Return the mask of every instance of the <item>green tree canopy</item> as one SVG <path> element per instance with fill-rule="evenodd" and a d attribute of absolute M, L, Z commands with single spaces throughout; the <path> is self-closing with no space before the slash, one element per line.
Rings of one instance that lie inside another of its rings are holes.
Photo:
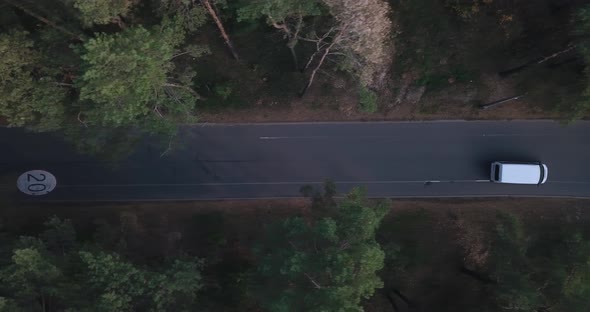
<path fill-rule="evenodd" d="M 116 253 L 104 250 L 93 241 L 81 244 L 70 221 L 52 217 L 45 224 L 45 229 L 37 237 L 23 236 L 8 243 L 13 250 L 8 254 L 0 253 L 0 263 L 4 264 L 0 271 L 0 311 L 76 311 L 87 312 L 102 311 L 106 312 L 119 311 L 192 311 L 198 306 L 198 296 L 203 284 L 201 272 L 204 262 L 196 257 L 181 256 L 148 265 L 138 265 Z"/>
<path fill-rule="evenodd" d="M 491 247 L 490 272 L 495 284 L 490 286 L 497 303 L 496 309 L 536 312 L 549 309 L 557 311 L 586 311 L 590 303 L 590 241 L 575 227 L 562 228 L 545 232 L 537 232 L 527 231 L 519 219 L 511 214 L 500 214 L 494 241 Z"/>
<path fill-rule="evenodd" d="M 529 264 L 526 256 L 527 246 L 527 238 L 522 224 L 519 219 L 512 215 L 506 214 L 498 214 L 498 224 L 496 228 L 496 238 L 492 247 L 491 261 L 492 271 L 492 278 L 496 281 L 497 285 L 494 289 L 497 302 L 499 307 L 504 309 L 522 311 L 535 311 L 541 304 L 541 295 L 537 289 L 531 277 Z"/>
<path fill-rule="evenodd" d="M 53 77 L 53 70 L 41 63 L 41 54 L 34 49 L 33 41 L 27 38 L 28 33 L 23 31 L 12 31 L 8 33 L 0 34 L 0 114 L 6 118 L 9 126 L 24 127 L 39 130 L 53 130 L 60 127 L 65 117 L 65 92 L 58 84 Z"/>
<path fill-rule="evenodd" d="M 361 191 L 357 189 L 350 194 L 347 199 L 337 205 L 332 216 L 322 218 L 316 221 L 310 221 L 300 217 L 291 218 L 271 228 L 259 249 L 260 264 L 257 273 L 257 283 L 259 287 L 258 298 L 269 311 L 361 311 L 360 300 L 371 296 L 376 288 L 382 287 L 382 281 L 375 273 L 383 267 L 384 254 L 375 239 L 375 232 L 387 210 L 387 204 L 370 205 L 365 199 Z"/>
<path fill-rule="evenodd" d="M 80 89 L 80 96 L 83 114 L 89 124 L 103 126 L 117 126 L 152 124 L 160 122 L 172 122 L 171 118 L 187 118 L 191 116 L 198 94 L 190 88 L 190 83 L 194 74 L 189 72 L 176 76 L 172 73 L 174 66 L 172 62 L 176 49 L 184 38 L 183 30 L 172 22 L 149 30 L 139 26 L 111 35 L 101 34 L 85 43 L 80 55 L 84 63 L 83 71 L 76 83 Z"/>
<path fill-rule="evenodd" d="M 299 16 L 311 16 L 320 14 L 320 3 L 316 0 L 304 0 L 300 1 L 282 0 L 253 0 L 251 1 L 243 1 L 238 10 L 238 19 L 241 20 L 256 19 L 264 17 L 268 19 L 270 23 L 283 23 L 289 19 Z"/>
<path fill-rule="evenodd" d="M 63 276 L 62 272 L 53 262 L 52 258 L 42 251 L 34 247 L 14 249 L 11 259 L 11 263 L 0 271 L 0 280 L 3 288 L 13 294 L 12 300 L 5 299 L 5 305 L 17 305 L 23 308 L 36 309 L 40 306 L 45 308 L 45 305 L 49 305 L 50 300 L 63 294 L 60 288 Z M 38 298 L 40 302 L 36 302 Z"/>
<path fill-rule="evenodd" d="M 137 0 L 73 0 L 73 5 L 80 13 L 81 20 L 85 26 L 90 26 L 94 24 L 107 24 L 117 20 L 122 16 L 126 16 Z"/>

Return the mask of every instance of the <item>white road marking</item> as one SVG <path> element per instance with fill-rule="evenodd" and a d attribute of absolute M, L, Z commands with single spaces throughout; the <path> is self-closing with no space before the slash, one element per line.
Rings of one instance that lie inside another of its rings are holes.
<path fill-rule="evenodd" d="M 320 185 L 326 183 L 323 181 L 295 181 L 293 182 L 280 181 L 276 182 L 222 182 L 200 183 L 176 183 L 142 184 L 91 184 L 69 185 L 59 185 L 55 188 L 80 188 L 103 187 L 155 187 L 194 186 L 196 187 L 201 186 L 232 186 L 265 185 L 271 186 L 274 185 Z M 480 180 L 397 180 L 375 181 L 334 181 L 334 183 L 348 185 L 352 184 L 357 185 L 386 184 L 417 184 L 440 183 L 491 183 L 491 180 Z M 545 184 L 590 184 L 590 182 L 576 181 L 550 181 Z M 14 185 L 0 184 L 0 190 L 10 190 L 14 188 Z"/>
<path fill-rule="evenodd" d="M 346 135 L 348 136 L 336 135 L 329 136 L 323 135 L 316 136 L 259 136 L 258 139 L 263 140 L 280 140 L 323 139 L 390 139 L 403 140 L 407 139 L 407 136 L 383 135 L 368 135 L 364 136 Z M 464 135 L 459 135 L 453 136 L 454 138 L 461 137 L 527 137 L 551 137 L 557 135 L 545 134 L 466 134 Z"/>
<path fill-rule="evenodd" d="M 199 183 L 172 183 L 150 184 L 100 184 L 62 185 L 57 187 L 64 188 L 74 188 L 97 187 L 156 187 L 179 186 L 237 186 L 260 185 L 296 185 L 319 184 L 324 184 L 324 181 L 295 181 L 291 182 L 283 181 L 279 181 L 275 182 L 221 182 Z M 335 184 L 354 184 L 359 185 L 382 184 L 414 184 L 437 183 L 474 183 L 489 182 L 489 180 L 387 180 L 385 181 L 334 181 Z"/>

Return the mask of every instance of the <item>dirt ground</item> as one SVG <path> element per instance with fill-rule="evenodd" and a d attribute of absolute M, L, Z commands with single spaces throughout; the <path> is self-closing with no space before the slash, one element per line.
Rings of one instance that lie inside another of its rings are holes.
<path fill-rule="evenodd" d="M 180 229 L 190 216 L 215 212 L 223 215 L 232 226 L 229 228 L 244 228 L 250 225 L 257 229 L 270 222 L 287 217 L 309 213 L 310 203 L 308 199 L 273 199 L 267 200 L 189 201 L 173 202 L 101 203 L 21 203 L 4 204 L 0 212 L 0 217 L 5 228 L 18 229 L 38 220 L 43 220 L 53 215 L 74 220 L 84 223 L 96 218 L 118 218 L 121 214 L 132 213 L 140 217 L 158 217 L 166 219 L 168 224 Z M 392 200 L 390 217 L 409 211 L 422 210 L 427 211 L 441 221 L 447 218 L 449 214 L 460 215 L 477 222 L 486 220 L 498 211 L 505 211 L 514 213 L 533 223 L 554 220 L 567 216 L 573 216 L 582 221 L 590 221 L 590 201 L 585 199 L 507 198 L 492 198 L 490 199 L 427 199 L 423 200 L 401 199 Z"/>
<path fill-rule="evenodd" d="M 478 105 L 490 103 L 518 95 L 518 91 L 509 82 L 503 81 L 496 77 L 485 76 L 481 78 L 483 86 L 471 86 L 467 84 L 454 84 L 436 92 L 427 93 L 422 96 L 419 102 L 413 102 L 409 100 L 394 100 L 398 95 L 389 94 L 382 96 L 379 102 L 380 108 L 376 113 L 365 113 L 358 110 L 358 95 L 355 86 L 348 82 L 345 87 L 337 90 L 332 94 L 323 94 L 321 86 L 315 86 L 302 98 L 291 98 L 288 103 L 279 103 L 273 98 L 260 97 L 254 104 L 239 108 L 227 108 L 222 111 L 212 112 L 206 111 L 199 113 L 199 123 L 251 123 L 274 122 L 355 121 L 406 121 L 429 120 L 506 120 L 529 119 L 559 119 L 564 117 L 559 114 L 542 109 L 525 96 L 487 109 L 480 109 Z M 402 97 L 411 96 L 407 94 Z"/>
<path fill-rule="evenodd" d="M 407 121 L 430 120 L 509 120 L 532 119 L 560 119 L 559 115 L 531 109 L 529 104 L 522 100 L 518 100 L 489 110 L 476 110 L 467 106 L 455 106 L 452 110 L 429 113 L 423 113 L 410 106 L 398 106 L 386 112 L 379 112 L 371 114 L 354 111 L 347 112 L 336 109 L 322 107 L 318 108 L 312 108 L 308 106 L 295 106 L 287 108 L 253 108 L 233 110 L 222 113 L 200 113 L 200 123 L 252 123 L 275 122 L 309 122 L 318 121 L 322 122 L 333 121 Z"/>
<path fill-rule="evenodd" d="M 223 230 L 237 246 L 245 247 L 251 244 L 253 239 L 260 234 L 265 225 L 291 216 L 304 215 L 310 213 L 310 202 L 306 199 L 286 199 L 282 200 L 246 200 L 126 203 L 86 203 L 4 204 L 0 212 L 0 223 L 5 230 L 20 232 L 37 227 L 50 217 L 54 215 L 72 220 L 78 229 L 90 228 L 97 219 L 104 219 L 115 223 L 132 214 L 138 224 L 144 223 L 148 226 L 157 225 L 158 231 L 170 232 L 188 232 L 193 230 L 194 221 L 205 215 L 216 215 L 222 219 Z M 494 216 L 497 211 L 507 211 L 517 214 L 532 223 L 558 220 L 572 216 L 581 221 L 590 221 L 590 201 L 581 199 L 540 199 L 536 198 L 502 199 L 443 199 L 421 200 L 392 200 L 391 212 L 385 223 L 395 220 L 398 215 L 413 211 L 426 211 L 436 223 L 438 228 L 450 228 L 449 222 L 458 216 L 476 223 L 485 222 Z"/>

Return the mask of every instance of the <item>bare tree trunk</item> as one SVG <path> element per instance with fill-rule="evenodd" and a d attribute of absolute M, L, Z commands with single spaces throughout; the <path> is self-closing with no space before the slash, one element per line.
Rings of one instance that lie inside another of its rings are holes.
<path fill-rule="evenodd" d="M 480 109 L 481 109 L 485 110 L 493 107 L 510 101 L 517 100 L 525 96 L 526 94 L 527 93 L 499 100 L 489 103 L 481 105 L 480 104 Z"/>
<path fill-rule="evenodd" d="M 237 60 L 239 60 L 239 57 L 236 50 L 235 50 L 227 33 L 218 15 L 213 7 L 210 2 L 210 0 L 200 0 L 201 2 L 215 22 L 220 32 L 233 57 Z"/>
<path fill-rule="evenodd" d="M 393 288 L 390 289 L 394 292 L 392 293 L 396 294 L 408 307 L 413 307 L 414 305 L 414 304 L 411 300 L 401 293 L 402 292 L 397 289 Z"/>
<path fill-rule="evenodd" d="M 290 36 L 289 41 L 287 45 L 292 55 L 293 60 L 294 64 L 296 70 L 301 71 L 303 70 L 299 67 L 299 65 L 298 58 L 295 49 L 299 36 L 299 34 L 303 25 L 303 16 L 300 14 L 298 17 L 297 23 L 295 27 L 295 32 Z"/>
<path fill-rule="evenodd" d="M 572 50 L 577 47 L 574 45 L 572 45 L 565 49 L 552 54 L 544 58 L 537 62 L 537 64 L 540 64 L 556 57 L 560 55 L 568 52 Z"/>
<path fill-rule="evenodd" d="M 18 3 L 16 3 L 10 0 L 3 0 L 7 3 L 12 6 L 17 8 L 27 14 L 48 25 L 80 41 L 84 41 L 80 36 L 49 20 L 35 13 L 28 9 L 24 6 Z"/>
<path fill-rule="evenodd" d="M 326 48 L 319 61 L 315 68 L 314 68 L 306 85 L 303 89 L 300 94 L 301 97 L 303 97 L 307 91 L 311 86 L 313 83 L 316 74 L 318 70 L 319 70 L 323 63 L 330 50 L 331 46 L 327 48 Z"/>
<path fill-rule="evenodd" d="M 495 284 L 495 281 L 493 280 L 489 277 L 481 274 L 475 271 L 469 269 L 464 266 L 461 266 L 460 271 L 462 273 L 484 284 Z"/>
<path fill-rule="evenodd" d="M 305 273 L 304 274 L 312 283 L 315 287 L 315 288 L 320 289 L 323 287 L 317 283 L 309 274 Z"/>
<path fill-rule="evenodd" d="M 300 71 L 302 71 L 299 67 L 297 55 L 294 49 L 294 47 L 289 46 L 289 49 L 291 53 L 294 65 L 295 70 Z"/>
<path fill-rule="evenodd" d="M 45 297 L 42 293 L 41 295 L 42 311 L 45 312 L 46 310 Z"/>
<path fill-rule="evenodd" d="M 192 94 L 194 96 L 198 99 L 203 99 L 201 95 L 199 95 L 196 91 L 189 87 L 172 83 L 164 83 L 163 86 L 166 87 L 177 88 L 185 90 Z"/>
<path fill-rule="evenodd" d="M 399 310 L 399 309 L 395 301 L 395 299 L 386 289 L 382 289 L 382 291 L 392 307 L 393 311 L 398 312 Z"/>
<path fill-rule="evenodd" d="M 277 29 L 282 30 L 285 34 L 288 40 L 287 46 L 290 51 L 292 56 L 295 69 L 299 71 L 303 71 L 299 67 L 298 58 L 295 49 L 294 49 L 297 43 L 298 35 L 301 29 L 302 25 L 302 15 L 300 15 L 298 19 L 298 23 L 296 27 L 294 34 L 285 23 L 280 24 L 275 21 L 272 16 L 268 15 L 271 25 Z"/>
<path fill-rule="evenodd" d="M 572 50 L 576 48 L 576 46 L 575 45 L 571 45 L 566 48 L 557 52 L 545 57 L 542 57 L 538 59 L 531 61 L 519 66 L 503 71 L 498 73 L 501 77 L 505 77 L 521 71 L 527 68 L 532 65 L 541 64 L 559 56 Z"/>
<path fill-rule="evenodd" d="M 301 91 L 300 96 L 303 97 L 307 91 L 311 86 L 314 80 L 315 76 L 317 72 L 323 64 L 327 56 L 334 45 L 339 42 L 340 39 L 346 28 L 347 27 L 342 27 L 334 37 L 328 46 L 324 48 L 324 51 L 316 66 L 313 70 L 307 83 L 303 90 Z M 307 63 L 306 68 L 311 64 L 311 61 L 317 52 L 317 50 L 311 57 L 309 62 Z M 318 47 L 320 46 L 318 43 Z M 319 39 L 322 40 L 324 39 Z"/>
<path fill-rule="evenodd" d="M 127 25 L 126 24 L 122 18 L 121 16 L 118 16 L 113 19 L 113 22 L 117 24 L 120 29 L 123 30 L 127 29 Z"/>

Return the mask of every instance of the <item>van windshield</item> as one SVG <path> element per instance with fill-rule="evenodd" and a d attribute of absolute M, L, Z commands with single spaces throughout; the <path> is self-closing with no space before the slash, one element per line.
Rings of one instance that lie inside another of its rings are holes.
<path fill-rule="evenodd" d="M 500 178 L 499 177 L 500 166 L 497 164 L 496 163 L 494 170 L 494 179 L 495 181 L 499 181 Z"/>

